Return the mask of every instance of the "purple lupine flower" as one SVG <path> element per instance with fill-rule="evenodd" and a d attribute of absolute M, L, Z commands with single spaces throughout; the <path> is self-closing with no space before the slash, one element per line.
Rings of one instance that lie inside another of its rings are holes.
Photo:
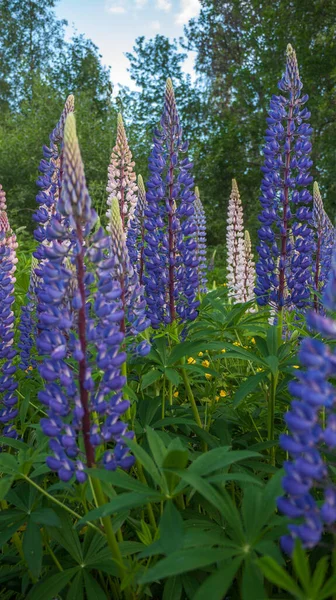
<path fill-rule="evenodd" d="M 124 315 L 122 308 L 120 283 L 114 280 L 112 274 L 116 261 L 111 255 L 110 239 L 100 228 L 93 234 L 97 217 L 88 194 L 76 131 L 74 114 L 70 113 L 65 120 L 64 137 L 62 191 L 46 229 L 43 261 L 37 271 L 40 281 L 37 291 L 39 301 L 37 347 L 42 359 L 38 369 L 45 384 L 38 396 L 41 403 L 46 407 L 48 417 L 41 419 L 42 431 L 50 438 L 50 448 L 52 455 L 47 458 L 48 467 L 57 472 L 62 481 L 69 481 L 74 474 L 79 483 L 86 480 L 84 465 L 91 467 L 97 462 L 96 448 L 103 446 L 104 452 L 98 452 L 106 469 L 127 468 L 134 463 L 123 438 L 133 438 L 133 433 L 127 431 L 127 424 L 120 419 L 129 406 L 129 402 L 123 399 L 121 390 L 126 380 L 119 371 L 127 356 L 119 350 L 125 336 L 120 330 L 120 323 Z M 68 300 L 74 277 L 76 281 L 75 291 L 70 306 Z M 100 371 L 100 377 L 94 380 L 92 376 L 93 369 Z M 83 441 L 84 455 L 80 450 Z"/>
<path fill-rule="evenodd" d="M 110 162 L 108 169 L 108 184 L 106 189 L 109 194 L 107 202 L 108 206 L 111 206 L 112 198 L 117 197 L 119 203 L 123 229 L 126 233 L 132 219 L 137 201 L 136 191 L 137 193 L 136 176 L 134 169 L 135 164 L 132 158 L 132 154 L 130 150 L 123 122 L 122 115 L 118 113 L 117 126 L 117 137 L 116 144 L 112 152 Z M 110 219 L 110 208 L 106 214 L 109 221 Z"/>
<path fill-rule="evenodd" d="M 335 242 L 335 229 L 325 211 L 322 199 L 317 182 L 314 182 L 313 197 L 314 201 L 313 216 L 313 221 L 316 232 L 317 241 L 316 242 L 316 251 L 314 269 L 314 289 L 315 287 L 314 304 L 315 310 L 319 311 L 319 302 L 317 294 L 323 291 L 329 276 L 333 246 Z"/>
<path fill-rule="evenodd" d="M 333 466 L 326 454 L 334 451 L 336 447 L 336 389 L 332 383 L 336 374 L 336 357 L 334 348 L 315 338 L 305 338 L 302 342 L 298 358 L 305 369 L 297 372 L 297 380 L 290 384 L 290 391 L 295 398 L 292 402 L 291 409 L 285 417 L 289 433 L 280 437 L 280 445 L 291 455 L 291 460 L 285 463 L 286 475 L 283 480 L 283 488 L 286 495 L 278 499 L 278 508 L 291 519 L 301 519 L 289 525 L 289 534 L 280 539 L 284 552 L 291 553 L 294 546 L 295 538 L 299 538 L 305 548 L 312 548 L 318 544 L 324 532 L 334 532 L 336 520 L 336 488 L 333 482 Z M 334 319 L 315 312 L 310 312 L 307 316 L 307 324 L 316 333 L 335 339 L 336 323 Z M 336 310 L 336 253 L 334 249 L 330 277 L 323 294 L 323 305 L 326 310 Z M 323 491 L 324 499 L 322 507 L 318 507 L 313 488 Z"/>
<path fill-rule="evenodd" d="M 149 317 L 153 328 L 158 328 L 162 324 L 172 323 L 177 317 L 184 321 L 196 319 L 199 302 L 196 299 L 198 284 L 196 231 L 194 181 L 191 174 L 192 164 L 187 157 L 182 157 L 189 145 L 182 141 L 182 131 L 176 105 L 172 82 L 168 78 L 166 86 L 164 108 L 159 127 L 155 130 L 153 147 L 149 161 L 150 178 L 147 185 L 147 208 L 145 209 L 146 245 L 144 252 L 145 258 L 145 274 L 144 279 Z"/>
<path fill-rule="evenodd" d="M 14 315 L 12 309 L 12 305 L 14 301 L 14 285 L 15 279 L 14 274 L 17 262 L 16 253 L 17 243 L 15 234 L 11 230 L 8 219 L 6 209 L 6 200 L 5 193 L 0 184 L 0 360 L 1 364 L 0 387 L 0 423 L 3 424 L 2 435 L 6 437 L 17 438 L 17 433 L 13 422 L 18 414 L 16 389 L 17 385 L 13 377 L 16 370 L 13 361 L 16 355 L 16 351 L 13 345 L 14 337 Z"/>
<path fill-rule="evenodd" d="M 64 123 L 68 114 L 74 112 L 74 96 L 69 94 L 58 122 L 50 136 L 50 146 L 43 146 L 43 157 L 39 166 L 40 175 L 37 181 L 39 189 L 36 199 L 39 207 L 32 218 L 38 225 L 34 233 L 35 238 L 39 243 L 32 259 L 31 273 L 29 287 L 27 295 L 28 302 L 22 308 L 20 326 L 19 324 L 20 336 L 19 346 L 21 361 L 20 366 L 24 371 L 36 366 L 36 361 L 32 356 L 32 351 L 36 337 L 36 321 L 37 291 L 39 284 L 39 279 L 35 272 L 38 260 L 44 259 L 44 246 L 49 244 L 46 234 L 46 230 L 51 218 L 55 213 L 62 186 L 62 154 Z"/>
<path fill-rule="evenodd" d="M 196 235 L 197 247 L 198 270 L 199 288 L 199 293 L 207 293 L 207 273 L 206 250 L 206 218 L 204 208 L 200 196 L 198 187 L 195 187 L 195 213 L 197 229 Z"/>
<path fill-rule="evenodd" d="M 131 263 L 128 252 L 125 235 L 122 224 L 118 199 L 115 197 L 110 200 L 110 222 L 108 228 L 111 235 L 111 240 L 112 256 L 116 258 L 116 261 L 113 274 L 114 279 L 119 282 L 121 290 L 122 307 L 124 315 L 121 321 L 121 331 L 127 335 L 136 336 L 142 333 L 150 326 L 150 322 L 146 315 L 146 302 L 144 298 L 144 293 L 143 286 L 140 285 L 137 270 Z M 145 339 L 134 348 L 137 354 L 144 356 L 150 351 L 150 345 Z"/>
<path fill-rule="evenodd" d="M 242 287 L 242 278 L 245 265 L 244 227 L 243 222 L 243 210 L 240 196 L 236 180 L 232 179 L 232 190 L 230 196 L 228 208 L 226 244 L 227 248 L 227 271 L 228 297 L 233 299 L 237 302 L 243 302 Z"/>
<path fill-rule="evenodd" d="M 138 197 L 135 209 L 127 231 L 127 237 L 126 242 L 130 261 L 134 268 L 136 268 L 138 273 L 140 285 L 143 285 L 144 259 L 145 220 L 146 196 L 145 186 L 144 185 L 142 176 L 138 175 Z"/>
<path fill-rule="evenodd" d="M 314 243 L 311 224 L 312 214 L 312 197 L 307 187 L 312 181 L 309 171 L 312 164 L 310 157 L 312 129 L 307 121 L 311 115 L 304 106 L 308 99 L 308 95 L 300 96 L 302 88 L 295 51 L 288 44 L 286 71 L 278 85 L 284 95 L 272 96 L 267 122 L 268 126 L 265 139 L 263 175 L 260 200 L 262 208 L 259 218 L 261 226 L 258 232 L 260 242 L 258 247 L 259 259 L 256 267 L 257 279 L 255 291 L 259 305 L 270 305 L 280 312 L 284 306 L 303 308 L 309 303 L 312 280 L 311 268 Z"/>

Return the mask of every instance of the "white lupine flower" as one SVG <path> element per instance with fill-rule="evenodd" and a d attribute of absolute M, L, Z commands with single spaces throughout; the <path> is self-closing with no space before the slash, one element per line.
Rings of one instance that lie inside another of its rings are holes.
<path fill-rule="evenodd" d="M 245 251 L 244 240 L 243 213 L 240 196 L 236 180 L 232 179 L 232 189 L 229 201 L 228 211 L 226 243 L 227 245 L 227 274 L 228 294 L 229 298 L 233 298 L 240 303 L 241 293 L 242 275 L 244 267 L 244 255 Z"/>
<path fill-rule="evenodd" d="M 113 196 L 118 198 L 124 233 L 126 233 L 130 222 L 133 216 L 137 200 L 137 195 L 136 174 L 134 170 L 135 163 L 132 160 L 132 154 L 129 147 L 121 114 L 118 114 L 116 146 L 113 149 L 108 170 L 108 184 L 106 189 L 109 194 L 107 203 L 110 207 Z M 109 223 L 111 215 L 109 208 L 106 214 Z M 107 227 L 109 231 L 109 224 Z"/>

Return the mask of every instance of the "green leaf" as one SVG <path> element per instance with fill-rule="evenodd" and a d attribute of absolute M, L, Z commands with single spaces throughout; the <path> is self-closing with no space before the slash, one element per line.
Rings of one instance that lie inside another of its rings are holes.
<path fill-rule="evenodd" d="M 288 574 L 286 570 L 279 566 L 271 557 L 266 556 L 257 560 L 257 563 L 260 568 L 265 576 L 270 582 L 291 593 L 301 600 L 306 600 L 306 595 L 297 585 L 293 578 Z"/>
<path fill-rule="evenodd" d="M 153 369 L 142 376 L 141 387 L 142 390 L 146 388 L 155 382 L 162 376 L 162 372 L 158 370 Z"/>
<path fill-rule="evenodd" d="M 172 493 L 176 486 L 180 478 L 174 473 L 166 469 L 182 470 L 185 468 L 188 462 L 188 450 L 184 449 L 178 439 L 175 439 L 173 443 L 175 447 L 171 444 L 163 461 L 162 466 L 164 470 L 169 492 Z"/>
<path fill-rule="evenodd" d="M 22 450 L 27 451 L 30 447 L 25 443 L 21 441 L 15 439 L 9 438 L 2 436 L 0 436 L 0 443 L 18 450 Z M 0 463 L 1 465 L 1 460 Z"/>
<path fill-rule="evenodd" d="M 158 502 L 160 499 L 156 494 L 153 498 L 149 493 L 127 492 L 119 495 L 111 501 L 100 507 L 94 509 L 90 511 L 78 522 L 78 526 L 85 524 L 89 521 L 92 522 L 103 517 L 109 516 L 112 514 L 132 508 L 140 507 L 152 502 Z M 161 499 L 164 499 L 163 495 Z"/>
<path fill-rule="evenodd" d="M 13 476 L 7 475 L 9 476 L 2 477 L 0 480 L 0 500 L 4 500 L 8 492 L 9 491 L 14 480 L 14 476 Z"/>
<path fill-rule="evenodd" d="M 80 570 L 74 578 L 69 589 L 68 593 L 66 597 L 66 600 L 84 600 L 84 595 L 83 574 L 83 570 Z"/>
<path fill-rule="evenodd" d="M 160 436 L 151 428 L 147 426 L 146 429 L 146 433 L 148 441 L 149 446 L 153 457 L 154 457 L 156 463 L 160 468 L 167 453 L 166 448 Z"/>
<path fill-rule="evenodd" d="M 231 558 L 235 551 L 230 549 L 196 548 L 180 550 L 171 554 L 167 557 L 161 560 L 153 567 L 146 572 L 140 579 L 140 584 L 150 583 L 164 578 L 174 576 L 191 571 L 200 569 L 223 560 Z"/>
<path fill-rule="evenodd" d="M 114 471 L 107 471 L 103 469 L 88 469 L 89 477 L 95 478 L 126 490 L 142 493 L 150 494 L 155 496 L 156 495 L 161 498 L 161 494 L 157 491 L 145 484 L 130 476 L 125 472 L 120 470 Z"/>
<path fill-rule="evenodd" d="M 242 460 L 261 457 L 261 455 L 255 452 L 246 450 L 231 451 L 229 446 L 221 446 L 199 456 L 191 465 L 188 470 L 193 473 L 197 473 L 199 475 L 206 475 L 211 473 L 214 471 L 224 468 Z"/>
<path fill-rule="evenodd" d="M 279 360 L 277 356 L 270 355 L 265 358 L 266 363 L 267 363 L 270 370 L 273 375 L 276 375 L 279 369 Z"/>
<path fill-rule="evenodd" d="M 68 569 L 57 573 L 51 577 L 49 576 L 44 580 L 35 585 L 30 591 L 26 599 L 27 600 L 51 600 L 61 592 L 61 591 L 78 571 L 79 567 Z"/>
<path fill-rule="evenodd" d="M 166 580 L 165 584 L 162 599 L 163 600 L 180 600 L 182 595 L 182 583 L 180 577 L 172 577 Z"/>
<path fill-rule="evenodd" d="M 95 579 L 88 573 L 85 570 L 84 573 L 85 589 L 87 597 L 87 600 L 108 600 L 105 593 Z"/>
<path fill-rule="evenodd" d="M 181 382 L 181 378 L 178 372 L 174 369 L 170 368 L 166 368 L 165 371 L 165 375 L 171 382 L 174 386 L 178 387 Z"/>
<path fill-rule="evenodd" d="M 201 351 L 204 351 L 206 344 L 206 349 L 211 350 L 220 350 L 226 345 L 221 342 L 203 342 L 184 342 L 179 344 L 174 347 L 169 357 L 167 365 L 171 366 L 178 362 L 182 358 L 186 356 L 192 356 L 196 354 Z"/>
<path fill-rule="evenodd" d="M 38 579 L 41 571 L 43 550 L 42 539 L 40 529 L 30 518 L 24 534 L 22 546 L 23 552 L 29 569 L 34 578 Z"/>
<path fill-rule="evenodd" d="M 308 558 L 303 548 L 302 547 L 301 543 L 297 538 L 292 558 L 292 559 L 295 572 L 303 587 L 308 594 L 311 590 L 311 581 L 309 565 Z"/>
<path fill-rule="evenodd" d="M 248 377 L 248 378 L 237 390 L 234 395 L 233 400 L 233 407 L 236 408 L 243 401 L 246 396 L 254 391 L 258 386 L 260 382 L 267 378 L 267 372 L 261 372 Z"/>
<path fill-rule="evenodd" d="M 216 571 L 205 580 L 199 588 L 194 596 L 194 600 L 222 600 L 229 589 L 242 561 L 242 557 L 237 557 L 224 565 L 218 567 L 220 568 Z"/>
<path fill-rule="evenodd" d="M 12 525 L 9 526 L 5 528 L 2 528 L 0 534 L 0 549 L 26 521 L 26 517 L 24 517 Z"/>
<path fill-rule="evenodd" d="M 160 545 L 162 548 L 164 554 L 168 555 L 181 548 L 183 544 L 183 520 L 181 514 L 176 508 L 171 500 L 166 502 L 165 507 L 160 522 L 159 530 L 160 532 Z"/>
<path fill-rule="evenodd" d="M 318 562 L 313 574 L 311 583 L 312 585 L 312 592 L 316 595 L 322 586 L 327 572 L 329 561 L 329 556 L 324 556 Z"/>
<path fill-rule="evenodd" d="M 5 452 L 1 452 L 0 455 L 0 472 L 7 474 L 14 474 L 18 472 L 18 462 L 17 458 L 10 454 Z"/>
<path fill-rule="evenodd" d="M 25 422 L 29 406 L 31 393 L 29 389 L 25 394 L 23 401 L 20 404 L 20 408 L 19 412 L 21 424 L 21 427 L 23 427 Z"/>
<path fill-rule="evenodd" d="M 56 527 L 60 527 L 61 523 L 60 519 L 54 510 L 50 508 L 39 508 L 31 513 L 31 520 L 36 523 L 43 525 L 48 525 Z"/>
<path fill-rule="evenodd" d="M 333 575 L 333 576 L 329 578 L 323 587 L 318 596 L 318 600 L 329 600 L 332 596 L 332 595 L 336 593 L 336 575 Z"/>
<path fill-rule="evenodd" d="M 263 583 L 263 578 L 262 574 L 255 564 L 252 562 L 251 558 L 245 561 L 243 570 L 242 583 L 242 600 L 267 600 Z"/>
<path fill-rule="evenodd" d="M 73 559 L 80 565 L 83 563 L 83 554 L 82 549 L 78 535 L 74 528 L 71 520 L 65 512 L 61 512 L 59 516 L 61 520 L 61 527 L 46 526 L 51 538 L 55 541 L 61 546 L 66 549 Z"/>
<path fill-rule="evenodd" d="M 163 478 L 160 474 L 154 462 L 149 455 L 138 443 L 133 440 L 125 439 L 125 442 L 129 447 L 131 451 L 144 468 L 150 475 L 155 482 L 161 489 L 165 482 Z"/>

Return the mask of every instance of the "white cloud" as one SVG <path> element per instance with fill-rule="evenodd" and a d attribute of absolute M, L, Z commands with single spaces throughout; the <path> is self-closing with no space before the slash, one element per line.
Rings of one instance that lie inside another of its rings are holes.
<path fill-rule="evenodd" d="M 180 0 L 180 10 L 177 14 L 175 20 L 177 25 L 183 25 L 187 24 L 190 19 L 198 16 L 200 9 L 200 0 Z"/>
<path fill-rule="evenodd" d="M 152 31 L 156 32 L 160 30 L 161 29 L 161 25 L 159 21 L 157 20 L 155 21 L 153 21 L 149 24 Z"/>
<path fill-rule="evenodd" d="M 145 7 L 147 5 L 148 1 L 149 0 L 135 0 L 135 2 L 136 8 L 140 8 L 141 9 Z"/>
<path fill-rule="evenodd" d="M 172 7 L 172 3 L 171 0 L 156 0 L 156 8 L 163 11 L 168 12 L 170 11 Z"/>
<path fill-rule="evenodd" d="M 108 12 L 112 14 L 123 14 L 127 11 L 126 10 L 122 3 L 122 0 L 118 2 L 119 1 L 115 2 L 115 0 L 108 0 L 110 1 L 106 2 L 105 9 Z"/>

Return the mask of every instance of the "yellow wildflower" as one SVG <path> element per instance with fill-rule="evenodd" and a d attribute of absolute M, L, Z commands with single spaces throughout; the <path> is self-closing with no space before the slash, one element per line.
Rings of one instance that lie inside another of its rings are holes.
<path fill-rule="evenodd" d="M 256 343 L 255 339 L 253 336 L 251 339 L 251 343 L 254 344 Z"/>
<path fill-rule="evenodd" d="M 220 397 L 225 397 L 227 396 L 227 392 L 224 390 L 220 390 Z"/>
<path fill-rule="evenodd" d="M 222 353 L 226 353 L 226 349 L 222 349 L 221 352 Z"/>
<path fill-rule="evenodd" d="M 203 360 L 202 362 L 202 366 L 207 367 L 211 366 L 210 365 L 210 362 L 207 360 Z"/>
<path fill-rule="evenodd" d="M 215 396 L 215 399 L 218 403 L 219 399 L 219 396 L 217 396 L 219 395 Z"/>
<path fill-rule="evenodd" d="M 301 367 L 297 365 L 293 365 L 293 368 L 298 369 Z"/>
<path fill-rule="evenodd" d="M 256 372 L 262 372 L 263 370 L 263 368 L 259 367 L 256 369 Z"/>
<path fill-rule="evenodd" d="M 173 395 L 176 399 L 179 395 L 179 392 L 177 391 L 176 390 L 173 394 Z"/>
<path fill-rule="evenodd" d="M 209 380 L 212 378 L 212 375 L 208 373 L 206 373 L 205 376 L 206 379 Z"/>
<path fill-rule="evenodd" d="M 236 341 L 232 343 L 234 344 L 232 345 L 240 347 L 241 346 L 240 342 Z"/>
<path fill-rule="evenodd" d="M 203 352 L 199 352 L 198 355 L 200 357 L 204 356 L 203 355 Z"/>
<path fill-rule="evenodd" d="M 194 357 L 190 357 L 187 359 L 187 363 L 190 364 L 194 364 L 196 363 L 196 359 L 192 358 Z"/>

